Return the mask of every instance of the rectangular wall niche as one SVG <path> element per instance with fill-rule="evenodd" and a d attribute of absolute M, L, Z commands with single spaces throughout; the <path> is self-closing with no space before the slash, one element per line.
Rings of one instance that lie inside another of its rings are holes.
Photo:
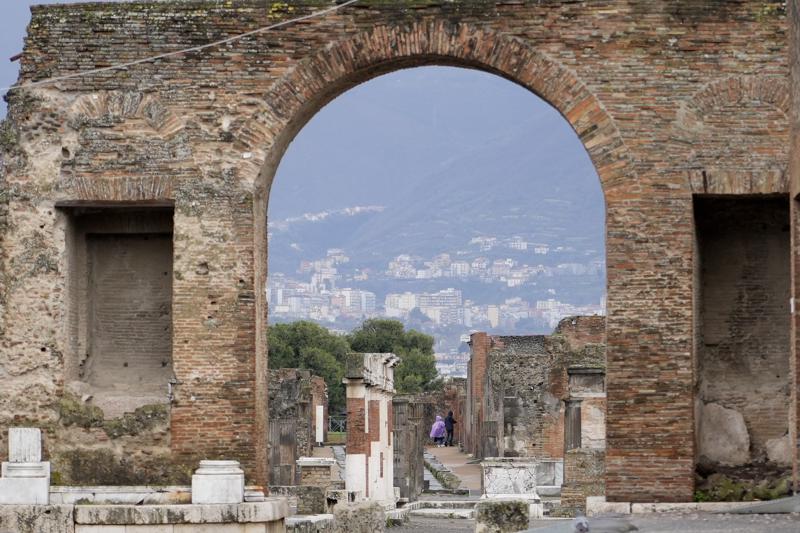
<path fill-rule="evenodd" d="M 70 355 L 67 362 L 67 391 L 81 397 L 91 396 L 91 403 L 103 409 L 105 418 L 117 417 L 143 405 L 168 403 L 168 384 L 173 377 L 172 346 L 173 211 L 171 207 L 140 208 L 75 207 L 64 209 L 67 226 Z"/>
<path fill-rule="evenodd" d="M 767 461 L 787 466 L 791 459 L 788 437 L 790 392 L 790 261 L 789 200 L 787 195 L 755 197 L 694 197 L 694 209 L 696 229 L 695 310 L 697 380 L 696 389 L 697 455 L 702 468 L 744 465 L 766 465 Z"/>

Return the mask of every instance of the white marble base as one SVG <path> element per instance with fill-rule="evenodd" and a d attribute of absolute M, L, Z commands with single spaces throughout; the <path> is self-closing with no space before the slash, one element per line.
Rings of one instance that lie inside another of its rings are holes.
<path fill-rule="evenodd" d="M 332 458 L 316 457 L 301 457 L 296 460 L 296 465 L 301 468 L 308 466 L 309 467 L 332 467 L 336 464 L 336 460 Z"/>
<path fill-rule="evenodd" d="M 244 502 L 244 474 L 239 465 L 238 461 L 201 461 L 200 466 L 192 477 L 192 504 L 232 504 Z"/>
<path fill-rule="evenodd" d="M 4 477 L 0 479 L 0 505 L 17 504 L 49 505 L 49 477 Z"/>
<path fill-rule="evenodd" d="M 488 458 L 481 462 L 483 474 L 483 498 L 496 498 L 509 499 L 518 498 L 538 500 L 538 496 L 536 492 L 537 482 L 537 470 L 538 462 L 528 459 L 492 458 Z"/>
<path fill-rule="evenodd" d="M 50 462 L 32 462 L 28 463 L 10 462 L 3 462 L 0 466 L 0 474 L 3 478 L 8 477 L 22 478 L 27 477 L 50 477 Z"/>

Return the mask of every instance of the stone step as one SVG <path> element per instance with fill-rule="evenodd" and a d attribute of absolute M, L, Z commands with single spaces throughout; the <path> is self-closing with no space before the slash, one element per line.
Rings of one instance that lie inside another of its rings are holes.
<path fill-rule="evenodd" d="M 422 500 L 417 502 L 417 508 L 430 509 L 474 509 L 479 500 Z"/>
<path fill-rule="evenodd" d="M 410 511 L 410 515 L 417 517 L 448 519 L 474 519 L 475 513 L 474 509 L 441 508 L 423 508 Z"/>

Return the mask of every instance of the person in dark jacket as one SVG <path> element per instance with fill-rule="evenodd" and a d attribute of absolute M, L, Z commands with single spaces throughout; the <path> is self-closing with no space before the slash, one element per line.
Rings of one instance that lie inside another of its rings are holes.
<path fill-rule="evenodd" d="M 453 412 L 449 411 L 447 416 L 445 419 L 445 425 L 446 433 L 445 446 L 453 446 L 453 442 L 454 424 L 457 423 L 453 417 Z"/>

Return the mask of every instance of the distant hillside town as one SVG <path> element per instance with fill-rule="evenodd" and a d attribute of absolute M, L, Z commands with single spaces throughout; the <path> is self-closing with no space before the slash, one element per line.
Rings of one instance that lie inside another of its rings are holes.
<path fill-rule="evenodd" d="M 387 317 L 399 319 L 407 325 L 434 335 L 436 339 L 437 362 L 441 375 L 465 376 L 468 350 L 466 344 L 470 331 L 484 330 L 502 334 L 549 333 L 564 316 L 605 314 L 605 296 L 594 303 L 578 303 L 560 300 L 556 288 L 580 278 L 596 279 L 606 274 L 603 260 L 592 259 L 584 263 L 572 262 L 544 264 L 533 259 L 572 251 L 542 243 L 530 243 L 518 236 L 505 239 L 486 237 L 475 238 L 469 243 L 476 253 L 441 253 L 429 259 L 404 253 L 390 260 L 384 270 L 362 269 L 353 264 L 344 249 L 330 248 L 324 258 L 303 260 L 294 274 L 275 272 L 270 275 L 267 291 L 271 321 L 282 322 L 304 319 L 315 321 L 334 330 L 348 331 L 366 318 Z M 543 292 L 550 297 L 526 298 L 522 295 L 503 297 L 505 293 L 492 290 L 491 295 L 499 296 L 496 302 L 484 295 L 487 286 L 522 289 L 528 286 L 536 289 L 532 294 Z M 406 283 L 425 282 L 434 290 L 403 289 Z M 502 249 L 514 250 L 516 259 L 503 256 Z M 527 251 L 530 263 L 518 259 L 520 251 Z"/>

